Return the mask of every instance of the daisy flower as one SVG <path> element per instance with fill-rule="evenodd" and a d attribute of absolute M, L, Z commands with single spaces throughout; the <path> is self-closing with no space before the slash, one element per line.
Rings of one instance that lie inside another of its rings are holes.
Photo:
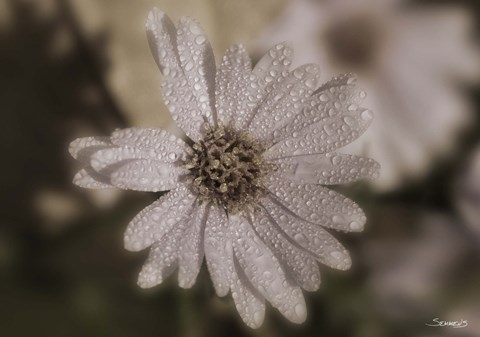
<path fill-rule="evenodd" d="M 253 68 L 246 50 L 239 44 L 227 50 L 217 69 L 210 45 L 202 28 L 191 18 L 181 18 L 176 27 L 164 13 L 155 9 L 149 14 L 146 26 L 150 45 L 155 59 L 163 75 L 162 93 L 176 124 L 185 132 L 185 141 L 163 130 L 135 128 L 114 131 L 110 137 L 92 137 L 76 139 L 70 146 L 72 156 L 84 163 L 84 168 L 74 177 L 74 183 L 84 188 L 118 188 L 142 191 L 168 191 L 140 213 L 129 224 L 125 234 L 125 248 L 137 252 L 150 246 L 150 255 L 139 275 L 138 285 L 145 288 L 158 285 L 177 269 L 179 286 L 187 289 L 194 284 L 204 257 L 216 292 L 220 297 L 231 293 L 240 317 L 252 328 L 260 327 L 264 318 L 266 300 L 292 322 L 301 323 L 306 319 L 306 308 L 302 290 L 313 291 L 319 289 L 320 277 L 318 262 L 337 269 L 349 269 L 351 261 L 348 253 L 327 229 L 350 232 L 361 231 L 366 220 L 364 213 L 355 203 L 324 186 L 347 183 L 364 178 L 376 178 L 379 167 L 374 160 L 335 152 L 361 135 L 372 121 L 372 112 L 359 106 L 366 93 L 356 88 L 353 75 L 343 75 L 320 85 L 318 65 L 308 64 L 291 70 L 293 51 L 287 44 L 276 44 Z"/>
<path fill-rule="evenodd" d="M 453 7 L 415 6 L 403 0 L 300 0 L 289 3 L 284 12 L 257 41 L 258 49 L 262 49 L 274 41 L 291 40 L 299 51 L 296 57 L 297 62 L 316 62 L 327 72 L 354 72 L 361 75 L 361 84 L 369 94 L 365 104 L 377 112 L 375 120 L 365 135 L 348 149 L 353 153 L 364 153 L 377 159 L 382 167 L 382 175 L 373 184 L 378 189 L 384 191 L 399 187 L 407 179 L 413 179 L 426 173 L 434 160 L 440 156 L 448 155 L 455 147 L 455 136 L 461 128 L 467 126 L 471 118 L 470 106 L 454 85 L 460 83 L 474 83 L 480 79 L 480 57 L 478 46 L 472 37 L 472 17 L 462 9 Z"/>
<path fill-rule="evenodd" d="M 476 240 L 480 241 L 480 147 L 477 145 L 468 159 L 465 166 L 459 172 L 454 185 L 454 199 L 455 205 L 468 231 L 474 236 Z"/>

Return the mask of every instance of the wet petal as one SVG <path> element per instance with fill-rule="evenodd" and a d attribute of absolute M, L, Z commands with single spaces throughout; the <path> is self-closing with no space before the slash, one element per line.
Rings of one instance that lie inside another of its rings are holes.
<path fill-rule="evenodd" d="M 192 209 L 195 198 L 184 185 L 179 185 L 179 187 L 162 196 L 156 201 L 144 209 L 137 215 L 133 219 L 129 224 L 125 232 L 124 239 L 124 245 L 127 250 L 134 251 L 142 250 L 150 246 L 153 242 L 161 240 L 166 233 L 175 225 L 181 221 Z"/>
<path fill-rule="evenodd" d="M 116 130 L 111 136 L 111 142 L 120 147 L 124 147 L 135 148 L 152 154 L 149 158 L 153 159 L 156 158 L 161 161 L 166 162 L 175 162 L 186 151 L 187 146 L 183 140 L 168 132 L 160 129 L 146 128 L 127 128 L 129 129 Z"/>
<path fill-rule="evenodd" d="M 298 156 L 283 158 L 275 161 L 278 169 L 276 173 L 293 180 L 297 180 L 301 182 L 328 185 L 349 183 L 363 179 L 377 179 L 380 167 L 377 162 L 369 158 L 337 153 L 329 153 L 324 155 L 316 155 Z"/>
<path fill-rule="evenodd" d="M 256 216 L 254 223 L 255 230 L 258 235 L 281 262 L 288 275 L 291 275 L 296 283 L 307 291 L 314 291 L 318 289 L 321 281 L 320 276 L 320 272 L 317 263 L 313 257 L 304 250 L 294 243 L 293 241 L 278 224 L 276 220 L 264 209 L 260 209 Z"/>
<path fill-rule="evenodd" d="M 176 29 L 173 23 L 168 16 L 157 8 L 153 8 L 149 13 L 147 18 L 146 27 L 148 41 L 154 58 L 162 73 L 166 69 L 180 69 L 180 64 L 178 58 L 177 44 L 176 39 Z"/>
<path fill-rule="evenodd" d="M 92 154 L 90 158 L 90 164 L 96 171 L 101 173 L 105 169 L 114 165 L 122 166 L 125 163 L 133 161 L 140 159 L 151 159 L 162 158 L 162 155 L 154 152 L 149 153 L 138 148 L 130 147 L 111 147 L 99 150 Z"/>
<path fill-rule="evenodd" d="M 181 248 L 179 245 L 181 239 L 185 234 L 187 228 L 190 223 L 188 218 L 196 211 L 191 209 L 188 213 L 157 242 L 152 245 L 149 256 L 139 275 L 138 281 L 139 287 L 146 288 L 152 287 L 161 283 L 175 270 L 178 264 L 179 253 L 181 252 Z"/>
<path fill-rule="evenodd" d="M 108 177 L 100 174 L 94 170 L 90 167 L 87 167 L 77 172 L 73 179 L 73 183 L 78 186 L 83 188 L 94 189 L 100 189 L 113 188 Z"/>
<path fill-rule="evenodd" d="M 235 258 L 233 258 L 234 264 L 231 281 L 231 289 L 232 295 L 236 308 L 245 324 L 252 328 L 257 328 L 261 326 L 263 322 L 265 313 L 265 300 L 252 285 L 239 265 Z"/>
<path fill-rule="evenodd" d="M 231 122 L 239 124 L 243 123 L 247 113 L 247 102 L 249 83 L 250 85 L 251 62 L 250 58 L 243 45 L 234 45 L 227 50 L 217 71 L 216 78 L 216 86 L 217 108 L 218 118 L 225 126 Z"/>
<path fill-rule="evenodd" d="M 269 92 L 273 90 L 274 84 L 283 81 L 288 74 L 289 69 L 292 62 L 293 50 L 287 43 L 280 43 L 270 49 L 260 60 L 255 66 L 250 77 L 249 94 L 247 98 L 247 114 L 246 114 L 243 122 L 238 121 L 236 125 L 242 129 L 250 125 L 252 119 L 261 103 L 265 98 Z"/>
<path fill-rule="evenodd" d="M 168 70 L 167 75 L 165 75 L 162 84 L 162 91 L 165 103 L 169 110 L 176 125 L 182 129 L 188 137 L 197 142 L 201 137 L 201 125 L 205 122 L 203 113 L 199 108 L 187 81 L 182 74 L 182 70 Z"/>
<path fill-rule="evenodd" d="M 208 217 L 209 206 L 201 205 L 196 207 L 190 218 L 188 225 L 180 241 L 179 246 L 180 251 L 179 256 L 179 269 L 178 278 L 179 286 L 183 288 L 189 288 L 193 286 L 200 270 L 204 255 L 204 250 L 203 246 L 205 225 Z"/>
<path fill-rule="evenodd" d="M 214 287 L 218 296 L 224 296 L 228 293 L 231 281 L 233 270 L 233 256 L 231 236 L 230 236 L 228 220 L 226 212 L 221 207 L 214 206 L 210 210 L 206 225 L 204 246 L 207 265 Z"/>
<path fill-rule="evenodd" d="M 301 155 L 314 154 L 323 154 L 334 151 L 352 142 L 365 132 L 373 119 L 373 116 L 370 110 L 364 110 L 360 115 L 350 116 L 346 116 L 343 118 L 329 118 L 308 126 L 298 131 L 293 131 L 290 136 L 279 142 L 266 151 L 266 157 L 270 159 Z"/>
<path fill-rule="evenodd" d="M 196 100 L 197 105 L 205 116 L 212 121 L 216 113 L 215 108 L 215 80 L 216 66 L 213 51 L 205 33 L 199 23 L 193 19 L 188 17 L 182 17 L 177 26 L 177 38 L 179 59 L 186 79 L 191 90 Z"/>
<path fill-rule="evenodd" d="M 360 103 L 366 94 L 355 86 L 355 77 L 347 75 L 342 77 L 334 79 L 321 87 L 318 91 L 305 105 L 301 112 L 294 117 L 287 125 L 274 131 L 274 137 L 275 145 L 267 151 L 267 158 L 274 158 L 306 154 L 322 154 L 331 152 L 350 143 L 361 135 L 368 128 L 374 117 L 370 110 L 360 107 Z"/>
<path fill-rule="evenodd" d="M 351 265 L 351 260 L 348 251 L 329 233 L 321 227 L 303 220 L 297 217 L 280 205 L 267 198 L 261 202 L 267 212 L 278 224 L 285 233 L 299 245 L 313 254 L 318 261 L 333 268 L 343 270 L 349 269 Z"/>
<path fill-rule="evenodd" d="M 152 53 L 164 76 L 162 84 L 162 93 L 166 104 L 175 122 L 188 136 L 194 140 L 199 140 L 201 124 L 204 122 L 203 117 L 203 111 L 197 104 L 197 100 L 193 93 L 193 83 L 191 83 L 185 74 L 181 64 L 177 43 L 177 30 L 169 18 L 164 13 L 157 9 L 153 9 L 149 14 L 146 25 L 147 35 Z"/>
<path fill-rule="evenodd" d="M 72 157 L 82 162 L 88 163 L 92 154 L 99 150 L 107 148 L 112 146 L 112 144 L 109 137 L 85 137 L 76 139 L 70 143 L 69 147 L 69 151 Z"/>
<path fill-rule="evenodd" d="M 112 185 L 114 185 L 120 188 L 141 191 L 146 191 L 155 192 L 169 190 L 175 188 L 179 182 L 179 176 L 186 172 L 183 168 L 176 167 L 171 164 L 157 162 L 157 161 L 142 159 L 129 162 L 114 171 L 110 177 Z"/>
<path fill-rule="evenodd" d="M 235 216 L 229 217 L 232 221 L 231 231 L 234 237 L 233 244 L 235 255 L 238 260 L 239 266 L 244 270 L 245 274 L 254 287 L 263 296 L 287 318 L 294 323 L 302 323 L 306 318 L 306 309 L 303 295 L 300 288 L 294 285 L 288 280 L 283 270 L 278 261 L 273 254 L 260 239 L 254 231 L 251 224 L 245 219 Z"/>
<path fill-rule="evenodd" d="M 272 140 L 274 131 L 286 125 L 294 116 L 300 112 L 308 98 L 311 96 L 319 84 L 319 69 L 317 65 L 313 64 L 307 64 L 297 68 L 290 72 L 284 80 L 275 84 L 270 92 L 261 103 L 256 113 L 250 126 L 250 131 L 256 138 L 268 141 Z"/>
<path fill-rule="evenodd" d="M 277 176 L 272 176 L 266 184 L 267 189 L 277 198 L 281 204 L 304 220 L 329 228 L 345 232 L 356 231 L 362 231 L 366 220 L 364 213 L 356 203 L 329 189 L 319 185 L 288 181 L 288 179 Z"/>

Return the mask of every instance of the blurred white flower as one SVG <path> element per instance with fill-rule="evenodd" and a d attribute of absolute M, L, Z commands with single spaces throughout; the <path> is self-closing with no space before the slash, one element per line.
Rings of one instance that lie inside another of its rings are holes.
<path fill-rule="evenodd" d="M 378 164 L 371 159 L 336 153 L 336 149 L 350 143 L 366 130 L 372 119 L 371 112 L 359 106 L 366 93 L 357 89 L 352 75 L 336 78 L 319 87 L 318 66 L 309 64 L 290 70 L 293 49 L 284 44 L 276 44 L 252 69 L 250 58 L 242 46 L 236 45 L 228 49 L 217 70 L 211 47 L 198 23 L 189 18 L 181 18 L 176 28 L 168 17 L 158 10 L 152 10 L 147 21 L 147 31 L 154 56 L 163 74 L 163 94 L 173 118 L 186 135 L 185 141 L 163 130 L 134 128 L 116 131 L 109 137 L 80 138 L 71 143 L 71 155 L 84 163 L 85 167 L 74 178 L 75 184 L 88 188 L 116 187 L 142 191 L 169 191 L 133 218 L 125 233 L 125 247 L 135 252 L 151 246 L 150 255 L 140 274 L 138 283 L 142 287 L 151 287 L 160 283 L 178 267 L 179 286 L 187 288 L 194 284 L 204 256 L 217 294 L 224 297 L 230 290 L 240 316 L 252 328 L 262 324 L 266 299 L 292 322 L 300 323 L 306 319 L 306 308 L 301 288 L 312 292 L 320 286 L 320 274 L 317 261 L 336 269 L 349 269 L 351 262 L 348 252 L 325 228 L 349 232 L 362 230 L 366 219 L 361 209 L 353 202 L 322 185 L 342 184 L 364 178 L 374 178 L 378 172 Z"/>
<path fill-rule="evenodd" d="M 476 287 L 470 291 L 471 292 L 466 295 L 463 300 L 458 303 L 454 304 L 447 314 L 446 319 L 454 321 L 458 321 L 460 318 L 468 322 L 468 326 L 462 329 L 462 337 L 474 337 L 478 336 L 478 331 L 480 331 L 480 323 L 477 318 L 480 317 L 480 302 Z"/>
<path fill-rule="evenodd" d="M 431 319 L 432 312 L 437 314 L 442 300 L 450 294 L 448 287 L 452 279 L 457 275 L 456 269 L 468 255 L 469 247 L 468 241 L 459 229 L 458 222 L 442 214 L 423 214 L 417 219 L 395 214 L 396 220 L 404 227 L 406 222 L 415 221 L 416 231 L 390 230 L 391 236 L 372 240 L 366 243 L 364 260 L 370 270 L 368 285 L 374 295 L 374 301 L 380 312 L 391 319 L 402 320 L 412 316 L 421 317 L 426 316 Z"/>
<path fill-rule="evenodd" d="M 413 178 L 425 172 L 435 157 L 448 154 L 455 144 L 455 134 L 461 127 L 466 125 L 471 117 L 468 104 L 454 86 L 455 82 L 474 81 L 480 78 L 480 55 L 469 34 L 472 20 L 466 11 L 451 7 L 437 8 L 429 6 L 417 7 L 407 6 L 403 0 L 300 0 L 292 1 L 283 14 L 258 41 L 256 49 L 263 50 L 274 41 L 293 40 L 295 48 L 301 51 L 296 55 L 297 62 L 317 62 L 328 77 L 332 73 L 353 71 L 359 75 L 360 83 L 370 95 L 364 104 L 375 111 L 378 115 L 366 134 L 349 150 L 358 153 L 367 153 L 378 160 L 382 166 L 382 175 L 374 182 L 377 188 L 384 190 L 396 187 L 407 178 Z"/>
<path fill-rule="evenodd" d="M 475 236 L 477 240 L 480 240 L 480 146 L 473 153 L 467 164 L 467 166 L 461 173 L 457 180 L 455 195 L 456 206 L 469 231 Z"/>

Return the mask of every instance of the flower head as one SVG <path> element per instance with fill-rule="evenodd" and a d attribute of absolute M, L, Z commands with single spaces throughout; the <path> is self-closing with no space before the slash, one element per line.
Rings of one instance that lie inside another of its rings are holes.
<path fill-rule="evenodd" d="M 88 188 L 116 187 L 142 191 L 169 191 L 133 218 L 125 233 L 125 247 L 135 252 L 150 247 L 150 255 L 140 274 L 138 283 L 142 287 L 151 287 L 160 283 L 177 268 L 180 287 L 188 288 L 194 284 L 204 257 L 217 294 L 224 297 L 230 291 L 241 318 L 252 328 L 262 324 L 266 299 L 291 321 L 299 323 L 306 319 L 306 311 L 302 290 L 315 291 L 320 285 L 319 262 L 337 269 L 348 269 L 351 263 L 349 254 L 327 229 L 346 231 L 362 231 L 366 219 L 363 212 L 354 202 L 323 186 L 347 183 L 364 178 L 375 178 L 378 172 L 378 164 L 370 159 L 337 153 L 337 149 L 356 139 L 368 126 L 372 119 L 371 111 L 359 107 L 365 92 L 356 88 L 354 76 L 345 74 L 320 86 L 318 66 L 310 64 L 290 70 L 293 51 L 287 44 L 277 44 L 252 68 L 250 58 L 242 46 L 236 45 L 228 49 L 217 70 L 212 50 L 201 27 L 191 18 L 182 18 L 176 26 L 161 11 L 153 10 L 148 16 L 147 31 L 154 56 L 163 74 L 163 94 L 173 118 L 186 135 L 185 141 L 163 130 L 134 128 L 116 131 L 109 137 L 94 137 L 77 139 L 70 145 L 71 154 L 86 165 L 73 179 L 77 185 Z"/>

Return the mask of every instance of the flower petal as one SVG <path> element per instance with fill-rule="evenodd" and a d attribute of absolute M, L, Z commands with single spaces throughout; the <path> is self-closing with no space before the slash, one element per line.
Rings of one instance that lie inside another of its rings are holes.
<path fill-rule="evenodd" d="M 296 323 L 302 323 L 306 318 L 306 310 L 304 298 L 300 288 L 291 284 L 284 272 L 278 261 L 273 254 L 265 245 L 255 233 L 251 224 L 247 220 L 237 216 L 231 216 L 231 230 L 234 238 L 233 243 L 234 251 L 240 266 L 254 287 L 263 296 L 289 320 Z"/>
<path fill-rule="evenodd" d="M 160 241 L 155 243 L 151 248 L 148 258 L 139 274 L 137 284 L 143 288 L 149 288 L 160 284 L 174 272 L 177 267 L 178 262 L 177 257 L 177 246 L 176 248 L 177 238 L 174 234 L 168 233 Z"/>
<path fill-rule="evenodd" d="M 301 182 L 328 185 L 349 183 L 363 179 L 374 179 L 378 177 L 380 165 L 375 161 L 369 158 L 337 153 L 328 153 L 324 155 L 317 155 L 297 156 L 279 159 L 276 163 L 278 168 L 275 174 L 279 174 L 292 180 L 297 180 Z"/>
<path fill-rule="evenodd" d="M 204 122 L 205 124 L 204 116 L 198 106 L 193 95 L 192 91 L 183 75 L 175 70 L 169 70 L 165 75 L 162 84 L 162 93 L 164 97 L 164 100 L 175 122 L 185 133 L 188 137 L 197 142 L 201 137 L 201 127 Z"/>
<path fill-rule="evenodd" d="M 199 23 L 193 19 L 188 17 L 182 17 L 177 26 L 177 45 L 180 63 L 187 81 L 192 91 L 197 103 L 204 116 L 210 119 L 215 117 L 216 113 L 215 104 L 215 79 L 216 67 L 215 60 L 212 48 L 208 41 L 205 33 Z"/>
<path fill-rule="evenodd" d="M 85 137 L 76 139 L 70 143 L 69 147 L 69 151 L 72 157 L 82 162 L 88 163 L 92 154 L 97 151 L 101 149 L 107 148 L 113 146 L 109 138 L 110 137 Z"/>
<path fill-rule="evenodd" d="M 78 186 L 83 188 L 94 189 L 100 189 L 113 188 L 108 177 L 100 174 L 94 170 L 90 167 L 86 167 L 77 172 L 73 179 L 73 183 Z"/>
<path fill-rule="evenodd" d="M 73 179 L 74 184 L 80 187 L 92 189 L 99 189 L 112 188 L 108 175 L 102 174 L 95 171 L 90 165 L 91 157 L 98 151 L 110 148 L 114 146 L 111 142 L 109 137 L 85 137 L 83 138 L 79 138 L 71 142 L 69 146 L 69 151 L 72 157 L 87 165 L 84 168 L 77 172 Z"/>
<path fill-rule="evenodd" d="M 242 125 L 247 115 L 247 105 L 248 89 L 250 84 L 251 62 L 250 58 L 243 45 L 234 45 L 227 50 L 217 71 L 216 78 L 216 94 L 218 119 L 226 126 L 231 122 Z"/>
<path fill-rule="evenodd" d="M 178 184 L 178 179 L 181 174 L 185 173 L 185 169 L 174 166 L 172 164 L 162 163 L 157 161 L 142 159 L 128 162 L 113 172 L 110 177 L 112 185 L 124 189 L 155 192 L 169 190 L 175 188 Z"/>
<path fill-rule="evenodd" d="M 147 35 L 152 53 L 164 76 L 162 84 L 162 93 L 166 104 L 175 122 L 188 136 L 194 140 L 199 140 L 201 124 L 204 122 L 202 113 L 193 94 L 194 89 L 188 81 L 181 66 L 179 54 L 177 46 L 177 30 L 167 15 L 157 9 L 154 9 L 149 13 L 146 25 Z"/>
<path fill-rule="evenodd" d="M 127 128 L 129 129 L 116 130 L 111 136 L 111 142 L 120 147 L 126 147 L 135 148 L 147 152 L 153 152 L 161 156 L 156 156 L 157 159 L 166 162 L 173 162 L 179 158 L 186 151 L 187 147 L 186 143 L 182 139 L 177 137 L 171 133 L 160 129 L 148 128 Z M 148 158 L 153 159 L 153 156 Z"/>
<path fill-rule="evenodd" d="M 205 225 L 208 217 L 209 208 L 204 205 L 197 206 L 192 214 L 185 232 L 180 241 L 179 248 L 179 269 L 178 278 L 179 286 L 183 288 L 189 288 L 193 286 L 200 270 L 204 255 L 204 250 L 203 246 Z"/>
<path fill-rule="evenodd" d="M 289 43 L 283 42 L 285 43 L 280 43 L 271 48 L 257 63 L 254 67 L 253 73 L 261 89 L 265 90 L 269 85 L 275 81 L 281 80 L 285 76 L 284 72 L 289 70 L 293 57 L 293 50 Z"/>
<path fill-rule="evenodd" d="M 288 275 L 292 275 L 296 283 L 307 291 L 314 291 L 318 289 L 321 281 L 320 276 L 320 272 L 316 261 L 304 250 L 294 243 L 277 223 L 265 209 L 261 209 L 256 215 L 256 221 L 253 222 L 255 230 L 258 235 L 282 263 L 282 265 L 286 270 Z"/>
<path fill-rule="evenodd" d="M 274 158 L 306 154 L 321 154 L 331 152 L 350 143 L 361 135 L 368 127 L 373 119 L 372 111 L 359 107 L 360 102 L 366 94 L 355 86 L 355 79 L 349 75 L 334 79 L 321 87 L 318 91 L 305 106 L 303 110 L 298 114 L 286 125 L 273 132 L 275 145 L 267 151 L 267 158 Z"/>
<path fill-rule="evenodd" d="M 177 183 L 179 175 L 186 172 L 186 170 L 170 162 L 176 161 L 166 153 L 158 153 L 152 150 L 146 151 L 138 148 L 126 147 L 116 148 L 108 148 L 100 150 L 91 155 L 90 163 L 93 169 L 102 176 L 106 177 L 111 184 L 124 189 L 129 189 L 143 191 L 162 191 L 171 189 L 175 187 Z M 179 157 L 181 155 L 176 155 L 175 158 Z"/>
<path fill-rule="evenodd" d="M 283 81 L 288 74 L 289 68 L 292 62 L 293 50 L 287 43 L 280 43 L 271 48 L 259 61 L 255 66 L 250 77 L 249 93 L 248 97 L 247 110 L 243 123 L 237 122 L 237 127 L 241 129 L 247 128 L 250 124 L 260 104 L 265 98 L 269 92 L 273 89 L 274 84 Z"/>
<path fill-rule="evenodd" d="M 233 256 L 234 266 L 232 269 L 231 288 L 232 295 L 236 308 L 245 324 L 250 327 L 255 329 L 261 326 L 263 322 L 265 313 L 265 303 L 264 299 L 252 285 L 239 265 L 237 260 Z"/>
<path fill-rule="evenodd" d="M 278 175 L 271 176 L 264 186 L 275 196 L 276 196 L 281 204 L 304 220 L 329 228 L 347 232 L 363 230 L 366 218 L 363 212 L 357 204 L 339 194 L 320 185 L 295 182 L 289 181 L 287 178 Z"/>
<path fill-rule="evenodd" d="M 299 245 L 310 252 L 322 263 L 336 269 L 345 270 L 350 268 L 351 264 L 351 260 L 348 251 L 329 233 L 321 227 L 303 220 L 295 216 L 284 208 L 266 197 L 262 202 L 262 205 L 266 211 L 278 224 L 285 233 Z"/>
<path fill-rule="evenodd" d="M 175 270 L 178 264 L 179 255 L 181 251 L 181 247 L 179 244 L 187 229 L 191 225 L 192 215 L 196 214 L 197 207 L 192 208 L 186 214 L 185 212 L 182 219 L 166 233 L 163 236 L 160 240 L 152 245 L 149 256 L 139 275 L 138 281 L 139 287 L 146 288 L 152 287 L 161 283 Z"/>
<path fill-rule="evenodd" d="M 150 246 L 153 242 L 161 240 L 164 235 L 175 225 L 181 221 L 192 209 L 195 198 L 190 192 L 187 187 L 183 185 L 179 185 L 179 187 L 162 196 L 156 201 L 144 209 L 138 214 L 133 219 L 129 224 L 124 235 L 124 245 L 127 250 L 134 251 L 140 251 Z"/>
<path fill-rule="evenodd" d="M 107 168 L 111 167 L 115 165 L 119 167 L 126 163 L 134 161 L 140 159 L 156 159 L 157 157 L 162 158 L 162 155 L 156 154 L 155 152 L 149 153 L 140 149 L 131 147 L 108 147 L 110 148 L 101 149 L 92 154 L 90 158 L 90 164 L 97 172 L 101 173 Z"/>
<path fill-rule="evenodd" d="M 205 232 L 204 248 L 207 265 L 214 287 L 218 296 L 222 297 L 228 294 L 233 271 L 233 257 L 232 244 L 230 236 L 228 219 L 225 210 L 219 207 L 213 206 L 210 210 L 206 225 Z"/>
<path fill-rule="evenodd" d="M 173 23 L 168 16 L 157 8 L 153 8 L 148 15 L 146 25 L 147 38 L 154 58 L 161 71 L 163 73 L 165 69 L 179 69 L 180 67 L 178 56 L 176 37 L 176 29 Z"/>
<path fill-rule="evenodd" d="M 272 89 L 261 103 L 254 117 L 250 126 L 250 131 L 255 138 L 269 141 L 273 140 L 273 131 L 284 126 L 303 108 L 306 101 L 313 93 L 318 86 L 319 82 L 319 69 L 317 65 L 313 64 L 306 64 L 291 71 L 285 79 L 279 83 L 275 83 Z"/>

